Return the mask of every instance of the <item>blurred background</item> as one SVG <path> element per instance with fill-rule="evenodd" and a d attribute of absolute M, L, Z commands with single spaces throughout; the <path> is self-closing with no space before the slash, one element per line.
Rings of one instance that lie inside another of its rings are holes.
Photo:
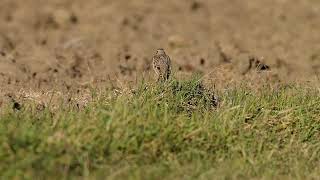
<path fill-rule="evenodd" d="M 262 79 L 271 83 L 296 81 L 311 82 L 319 82 L 318 78 L 320 70 L 320 0 L 265 0 L 255 1 L 233 0 L 163 0 L 159 1 L 147 0 L 51 0 L 44 1 L 38 0 L 1 0 L 0 5 L 0 81 L 1 91 L 13 91 L 21 88 L 44 89 L 48 88 L 69 89 L 73 87 L 94 86 L 104 85 L 110 83 L 135 82 L 143 77 L 152 79 L 151 58 L 157 48 L 164 48 L 172 59 L 177 78 L 190 74 L 199 72 L 212 82 L 219 84 L 242 82 L 254 77 L 251 83 L 258 82 Z"/>

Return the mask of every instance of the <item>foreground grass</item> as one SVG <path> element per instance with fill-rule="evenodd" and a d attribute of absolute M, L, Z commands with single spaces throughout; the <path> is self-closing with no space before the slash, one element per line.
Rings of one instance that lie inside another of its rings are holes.
<path fill-rule="evenodd" d="M 75 110 L 62 105 L 60 109 L 51 112 L 50 107 L 40 112 L 35 109 L 32 104 L 24 106 L 23 110 L 17 111 L 5 109 L 0 118 L 0 176 L 4 179 L 12 178 L 39 179 L 76 179 L 80 178 L 91 179 L 101 178 L 116 179 L 246 179 L 250 178 L 279 179 L 316 179 L 320 177 L 320 93 L 311 89 L 291 87 L 285 87 L 274 90 L 267 88 L 257 93 L 246 88 L 232 89 L 219 93 L 219 107 L 217 107 L 212 93 L 204 89 L 198 81 L 191 80 L 183 82 L 172 82 L 162 86 L 140 85 L 133 93 L 124 93 L 116 95 L 108 91 L 102 96 L 98 97 L 82 111 Z"/>

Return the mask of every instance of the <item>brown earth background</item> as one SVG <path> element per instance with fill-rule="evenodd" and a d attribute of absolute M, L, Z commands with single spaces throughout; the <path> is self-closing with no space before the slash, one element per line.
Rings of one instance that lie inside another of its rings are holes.
<path fill-rule="evenodd" d="M 320 65 L 320 0 L 202 0 L 197 1 L 191 0 L 71 0 L 0 0 L 0 105 L 10 101 L 18 101 L 18 99 L 36 99 L 43 104 L 48 103 L 48 97 L 52 97 L 52 93 L 64 95 L 78 103 L 82 101 L 87 102 L 90 97 L 85 95 L 91 88 L 106 87 L 125 88 L 139 81 L 143 78 L 153 81 L 153 72 L 151 66 L 151 58 L 157 48 L 164 48 L 172 60 L 176 78 L 182 78 L 193 73 L 198 73 L 205 75 L 203 79 L 218 88 L 225 88 L 231 85 L 246 83 L 254 86 L 262 82 L 273 84 L 297 82 L 319 87 Z M 76 98 L 70 98 L 70 94 L 80 94 Z M 253 63 L 250 68 L 250 58 Z"/>

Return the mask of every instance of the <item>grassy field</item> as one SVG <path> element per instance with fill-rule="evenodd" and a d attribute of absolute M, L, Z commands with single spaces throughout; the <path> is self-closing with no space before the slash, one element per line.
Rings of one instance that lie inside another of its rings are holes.
<path fill-rule="evenodd" d="M 94 101 L 80 111 L 62 104 L 59 109 L 51 110 L 50 107 L 40 111 L 32 103 L 25 105 L 19 110 L 14 110 L 9 106 L 1 112 L 0 123 L 0 171 L 1 179 L 15 178 L 34 179 L 76 179 L 80 178 L 89 179 L 103 178 L 114 179 L 262 179 L 318 179 L 320 175 L 320 94 L 318 90 L 310 88 L 304 88 L 292 85 L 275 88 L 266 87 L 261 91 L 257 92 L 244 87 L 232 88 L 214 93 L 201 86 L 200 80 L 194 79 L 184 81 L 172 81 L 162 85 L 142 84 L 133 91 L 119 92 L 108 90 L 101 94 L 92 92 Z"/>

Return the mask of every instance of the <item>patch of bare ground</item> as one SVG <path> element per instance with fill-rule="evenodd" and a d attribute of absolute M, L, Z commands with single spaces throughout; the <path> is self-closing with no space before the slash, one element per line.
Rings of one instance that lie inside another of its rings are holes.
<path fill-rule="evenodd" d="M 67 98 L 68 92 L 85 91 L 91 88 L 110 86 L 121 88 L 132 86 L 142 79 L 153 82 L 153 77 L 151 69 L 151 56 L 157 48 L 164 48 L 171 58 L 176 78 L 186 78 L 195 73 L 202 74 L 208 85 L 223 88 L 233 85 L 246 83 L 253 87 L 265 83 L 273 85 L 295 82 L 308 83 L 314 86 L 319 86 L 319 76 L 320 70 L 319 60 L 320 38 L 319 30 L 320 3 L 316 1 L 308 1 L 298 0 L 293 3 L 289 1 L 251 1 L 233 0 L 231 6 L 229 1 L 218 0 L 186 1 L 160 1 L 142 0 L 129 2 L 124 0 L 112 1 L 92 0 L 89 5 L 85 0 L 52 1 L 41 2 L 34 0 L 23 1 L 13 0 L 2 0 L 0 4 L 0 87 L 2 94 L 12 93 L 18 96 L 23 96 L 21 91 L 46 94 L 54 90 Z"/>

